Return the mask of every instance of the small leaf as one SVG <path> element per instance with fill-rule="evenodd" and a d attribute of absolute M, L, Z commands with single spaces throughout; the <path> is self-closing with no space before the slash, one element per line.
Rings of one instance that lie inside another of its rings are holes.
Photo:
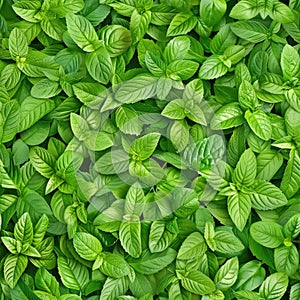
<path fill-rule="evenodd" d="M 90 261 L 94 261 L 101 252 L 102 250 L 102 246 L 99 240 L 91 234 L 83 232 L 78 232 L 74 235 L 73 242 L 74 246 L 78 254 L 83 258 Z"/>
<path fill-rule="evenodd" d="M 250 232 L 253 239 L 262 245 L 269 248 L 275 248 L 279 246 L 283 243 L 284 239 L 283 233 L 282 230 L 282 226 L 276 223 L 273 223 L 264 221 L 261 221 L 254 223 L 251 225 Z"/>

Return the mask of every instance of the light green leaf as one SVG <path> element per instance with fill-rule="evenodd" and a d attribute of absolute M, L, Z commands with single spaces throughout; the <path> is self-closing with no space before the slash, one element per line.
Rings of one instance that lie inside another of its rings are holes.
<path fill-rule="evenodd" d="M 131 216 L 127 215 L 123 217 L 126 219 L 126 216 L 128 216 L 128 219 L 121 222 L 119 230 L 119 238 L 122 246 L 127 253 L 131 256 L 135 258 L 137 258 L 141 255 L 142 251 L 141 225 L 139 221 L 139 218 L 134 218 L 134 216 Z"/>
<path fill-rule="evenodd" d="M 20 255 L 9 254 L 6 258 L 4 262 L 4 278 L 11 289 L 13 289 L 16 285 L 19 279 L 25 270 L 27 266 L 28 262 L 28 260 L 26 256 Z"/>
<path fill-rule="evenodd" d="M 216 285 L 216 287 L 222 291 L 225 291 L 229 289 L 236 282 L 238 275 L 239 266 L 239 262 L 237 257 L 235 257 L 230 259 L 224 264 L 223 264 L 217 272 L 215 276 L 214 281 Z"/>
<path fill-rule="evenodd" d="M 12 101 L 7 102 L 2 105 L 0 113 L 0 140 L 3 144 L 4 143 L 11 141 L 17 133 L 18 125 L 20 119 L 20 115 L 19 104 L 16 100 L 12 100 Z"/>
<path fill-rule="evenodd" d="M 195 26 L 197 22 L 197 19 L 195 15 L 191 12 L 182 12 L 177 14 L 176 14 L 172 20 L 168 28 L 167 35 L 168 36 L 174 36 L 179 35 L 186 34 L 192 30 Z"/>
<path fill-rule="evenodd" d="M 77 15 L 70 13 L 66 15 L 66 20 L 68 31 L 68 32 L 73 40 L 81 49 L 87 52 L 92 52 L 98 49 L 100 45 L 100 43 L 97 34 L 95 30 L 89 21 L 83 16 Z"/>
<path fill-rule="evenodd" d="M 18 128 L 18 132 L 24 131 L 25 130 L 29 128 L 39 120 L 54 109 L 55 108 L 55 104 L 53 100 L 45 99 L 38 99 L 30 96 L 26 98 L 25 98 L 23 102 L 21 103 L 20 108 L 20 120 Z"/>
<path fill-rule="evenodd" d="M 104 42 L 104 44 L 111 57 L 114 57 L 123 54 L 131 45 L 132 41 L 131 37 L 131 33 L 129 30 L 122 26 L 118 25 L 111 25 L 109 26 L 104 28 L 101 33 L 101 37 Z"/>
<path fill-rule="evenodd" d="M 106 275 L 113 278 L 120 278 L 128 275 L 132 272 L 129 265 L 123 257 L 119 255 L 107 252 L 103 252 L 103 262 L 100 268 L 100 271 Z"/>
<path fill-rule="evenodd" d="M 89 73 L 92 77 L 92 78 L 101 83 L 106 84 L 108 83 L 112 75 L 112 62 L 108 52 L 107 51 L 105 47 L 101 46 L 101 47 L 97 49 L 98 50 L 87 54 L 86 57 L 86 66 Z"/>
<path fill-rule="evenodd" d="M 253 223 L 251 226 L 250 231 L 251 235 L 255 241 L 266 247 L 271 248 L 275 248 L 279 246 L 283 243 L 284 239 L 283 233 L 282 226 L 276 223 L 274 223 L 263 221 L 258 221 L 260 222 Z"/>
<path fill-rule="evenodd" d="M 299 190 L 300 186 L 300 157 L 298 153 L 294 148 L 290 152 L 289 158 L 281 183 L 280 187 L 282 191 L 283 191 L 287 198 L 290 198 Z"/>
<path fill-rule="evenodd" d="M 12 58 L 15 60 L 26 56 L 28 52 L 28 43 L 26 38 L 24 34 L 20 29 L 16 27 L 11 32 L 9 36 L 9 50 Z"/>
<path fill-rule="evenodd" d="M 24 251 L 29 248 L 33 240 L 33 227 L 31 219 L 29 214 L 28 213 L 24 213 L 19 219 L 15 225 L 14 230 L 14 235 L 15 239 L 21 242 L 22 246 L 22 250 Z"/>
<path fill-rule="evenodd" d="M 150 250 L 147 250 L 143 251 L 142 255 L 140 258 L 136 259 L 128 259 L 129 264 L 138 272 L 148 275 L 157 273 L 158 272 L 168 266 L 176 257 L 177 253 L 174 249 L 170 248 L 168 248 L 162 252 L 153 254 L 148 251 Z"/>
<path fill-rule="evenodd" d="M 244 114 L 242 110 L 237 102 L 231 102 L 233 103 L 226 104 L 219 109 L 217 110 L 212 119 L 210 124 L 212 129 L 216 130 L 221 129 L 226 129 L 236 127 L 244 123 L 245 121 L 243 114 Z"/>
<path fill-rule="evenodd" d="M 215 79 L 220 77 L 226 74 L 228 70 L 228 67 L 221 61 L 219 57 L 214 55 L 212 56 L 207 58 L 204 62 L 200 68 L 199 72 L 199 76 L 201 79 L 208 80 Z"/>
<path fill-rule="evenodd" d="M 296 49 L 291 46 L 287 43 L 282 50 L 280 64 L 282 68 L 283 75 L 286 80 L 290 80 L 294 77 L 295 77 L 299 76 L 300 68 L 300 59 L 299 54 Z"/>
<path fill-rule="evenodd" d="M 216 288 L 215 285 L 211 279 L 207 276 L 199 271 L 195 270 L 193 270 L 184 275 L 185 276 L 181 279 L 181 283 L 184 288 L 189 291 L 195 294 L 199 295 L 203 295 L 212 293 Z"/>
<path fill-rule="evenodd" d="M 248 149 L 244 151 L 244 152 L 241 156 L 235 168 L 232 176 L 233 182 L 234 182 L 242 186 L 250 187 L 254 182 L 256 175 L 257 170 L 256 159 L 255 155 L 251 149 Z"/>
<path fill-rule="evenodd" d="M 273 150 L 269 149 L 271 150 L 266 150 L 260 153 L 257 157 L 257 179 L 264 180 L 268 181 L 272 179 L 281 166 L 283 162 L 283 158 L 280 152 Z"/>
<path fill-rule="evenodd" d="M 251 210 L 251 200 L 250 196 L 241 192 L 239 192 L 229 196 L 227 201 L 228 209 L 229 214 L 233 222 L 240 231 L 243 231 L 249 217 Z"/>
<path fill-rule="evenodd" d="M 83 258 L 90 261 L 94 261 L 101 252 L 102 250 L 102 246 L 99 240 L 91 234 L 83 232 L 78 232 L 74 235 L 73 242 L 74 246 L 78 254 Z"/>
<path fill-rule="evenodd" d="M 154 96 L 155 94 L 157 81 L 158 79 L 154 77 L 143 75 L 132 78 L 128 81 L 121 83 L 115 94 L 115 96 L 116 100 L 122 103 L 133 103 L 137 102 L 141 100 L 145 100 Z"/>
<path fill-rule="evenodd" d="M 253 190 L 250 195 L 250 196 L 252 203 L 252 207 L 256 209 L 263 210 L 268 210 L 275 209 L 279 207 L 281 207 L 287 204 L 287 200 L 285 196 L 280 189 L 276 186 L 269 182 L 260 180 L 256 180 L 253 186 L 252 185 Z"/>
<path fill-rule="evenodd" d="M 54 174 L 54 170 L 55 158 L 45 149 L 41 147 L 34 147 L 30 149 L 29 157 L 35 169 L 43 176 L 47 178 L 49 178 Z"/>
<path fill-rule="evenodd" d="M 248 109 L 245 114 L 245 119 L 247 120 L 248 124 L 252 130 L 257 136 L 263 140 L 267 141 L 270 140 L 272 133 L 272 125 L 270 120 L 267 114 L 263 111 L 259 110 L 252 112 Z"/>
<path fill-rule="evenodd" d="M 88 269 L 75 260 L 70 258 L 66 258 L 62 256 L 59 256 L 57 261 L 58 265 L 58 271 L 63 284 L 68 288 L 76 290 L 82 290 L 89 280 L 89 276 Z"/>
<path fill-rule="evenodd" d="M 283 228 L 284 236 L 291 239 L 291 240 L 296 238 L 300 233 L 300 214 L 296 214 L 290 218 L 284 226 Z"/>
<path fill-rule="evenodd" d="M 217 230 L 215 233 L 214 239 L 216 247 L 216 251 L 220 253 L 231 255 L 244 249 L 244 245 L 241 242 L 232 232 L 223 230 Z"/>
<path fill-rule="evenodd" d="M 149 158 L 152 155 L 156 148 L 158 144 L 160 138 L 160 134 L 158 133 L 150 133 L 148 134 L 143 136 L 133 141 L 132 145 L 131 145 L 129 153 L 132 157 L 134 159 L 138 159 L 145 160 Z"/>
<path fill-rule="evenodd" d="M 199 232 L 193 232 L 184 240 L 180 247 L 177 255 L 177 259 L 186 260 L 193 259 L 197 257 L 201 257 L 205 253 L 207 249 L 206 245 L 202 236 Z"/>
<path fill-rule="evenodd" d="M 288 277 L 286 274 L 282 273 L 274 273 L 270 275 L 266 278 L 266 279 L 262 284 L 259 290 L 259 293 L 262 298 L 268 300 L 280 300 L 285 293 L 287 289 L 288 285 Z"/>
<path fill-rule="evenodd" d="M 216 24 L 221 20 L 224 15 L 226 11 L 227 6 L 225 0 L 202 0 L 200 3 L 200 16 L 202 21 L 208 26 L 212 26 Z"/>
<path fill-rule="evenodd" d="M 292 275 L 293 274 L 298 270 L 299 264 L 299 252 L 297 248 L 293 243 L 291 246 L 286 246 L 284 245 L 275 249 L 274 254 L 274 260 L 276 269 L 278 272 L 282 272 L 288 275 Z"/>
<path fill-rule="evenodd" d="M 179 120 L 174 122 L 170 129 L 170 139 L 173 144 L 176 148 L 178 152 L 180 152 L 184 150 L 188 144 L 190 136 L 189 133 L 189 131 L 185 122 Z"/>

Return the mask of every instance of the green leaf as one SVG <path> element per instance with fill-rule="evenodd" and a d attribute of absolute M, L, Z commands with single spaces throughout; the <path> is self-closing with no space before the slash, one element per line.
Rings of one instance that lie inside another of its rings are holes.
<path fill-rule="evenodd" d="M 232 176 L 233 182 L 234 182 L 242 186 L 250 187 L 254 182 L 256 175 L 257 170 L 256 159 L 255 155 L 251 149 L 248 149 L 244 151 L 244 152 L 241 156 L 235 168 Z"/>
<path fill-rule="evenodd" d="M 265 277 L 266 273 L 265 269 L 261 266 L 263 264 L 262 263 L 256 260 L 252 260 L 242 265 L 238 272 L 238 277 L 236 282 L 234 286 L 234 289 L 239 290 L 254 290 L 261 285 Z"/>
<path fill-rule="evenodd" d="M 22 250 L 27 250 L 31 244 L 33 240 L 33 227 L 31 219 L 29 214 L 28 213 L 24 213 L 15 225 L 14 230 L 14 235 L 15 239 L 21 242 L 22 246 Z"/>
<path fill-rule="evenodd" d="M 134 78 L 121 84 L 120 85 L 115 94 L 115 96 L 116 100 L 122 103 L 133 103 L 150 98 L 152 98 L 155 94 L 156 86 L 158 78 L 142 75 L 140 76 L 134 77 Z"/>
<path fill-rule="evenodd" d="M 4 143 L 11 141 L 17 133 L 18 125 L 20 119 L 19 106 L 18 102 L 16 100 L 12 100 L 12 101 L 7 102 L 2 105 L 0 113 L 0 140 L 3 144 Z"/>
<path fill-rule="evenodd" d="M 133 141 L 132 145 L 131 145 L 129 153 L 132 157 L 134 159 L 146 160 L 147 159 L 152 155 L 156 148 L 158 144 L 160 138 L 160 134 L 158 133 L 150 133 L 148 134 L 143 136 Z"/>
<path fill-rule="evenodd" d="M 178 152 L 180 152 L 184 150 L 188 144 L 190 135 L 189 136 L 189 132 L 185 122 L 181 121 L 175 121 L 171 127 L 170 130 L 170 139 L 173 144 L 176 148 Z"/>
<path fill-rule="evenodd" d="M 283 228 L 284 236 L 291 239 L 291 240 L 296 238 L 300 233 L 300 214 L 296 214 L 290 218 L 284 226 Z"/>
<path fill-rule="evenodd" d="M 130 28 L 132 36 L 133 43 L 135 43 L 142 39 L 143 37 L 146 33 L 148 29 L 151 19 L 151 13 L 150 11 L 146 11 L 142 13 L 140 13 L 135 9 L 132 14 L 131 16 L 130 23 Z"/>
<path fill-rule="evenodd" d="M 193 270 L 184 275 L 185 276 L 181 279 L 181 283 L 184 288 L 189 291 L 195 294 L 199 295 L 203 295 L 212 293 L 215 289 L 215 285 L 211 279 L 207 276 L 199 271 L 195 270 Z"/>
<path fill-rule="evenodd" d="M 7 90 L 8 91 L 13 89 L 17 86 L 19 82 L 21 77 L 21 73 L 17 66 L 13 64 L 9 64 L 3 68 L 0 79 L 2 84 L 4 85 Z"/>
<path fill-rule="evenodd" d="M 300 68 L 300 59 L 299 54 L 296 49 L 291 46 L 287 44 L 286 44 L 282 50 L 280 64 L 282 68 L 283 76 L 286 80 L 290 80 L 294 77 L 295 77 L 299 76 Z"/>
<path fill-rule="evenodd" d="M 29 157 L 35 169 L 43 176 L 47 178 L 50 178 L 54 173 L 54 168 L 55 158 L 48 152 L 44 148 L 38 147 L 34 147 L 30 149 Z"/>
<path fill-rule="evenodd" d="M 37 192 L 26 188 L 18 200 L 17 206 L 17 210 L 18 214 L 22 215 L 23 213 L 28 212 L 33 222 L 37 222 L 42 215 L 45 214 L 50 217 L 52 216 L 52 212 L 50 207 L 46 200 Z"/>
<path fill-rule="evenodd" d="M 239 102 L 242 108 L 245 109 L 252 109 L 258 106 L 258 100 L 254 88 L 250 82 L 246 80 L 242 80 L 238 92 L 238 96 Z"/>
<path fill-rule="evenodd" d="M 290 300 L 297 300 L 299 298 L 300 294 L 300 284 L 298 283 L 296 284 L 295 284 L 291 287 L 290 296 Z"/>
<path fill-rule="evenodd" d="M 185 104 L 183 100 L 181 99 L 177 99 L 172 101 L 171 101 L 166 105 L 161 114 L 171 119 L 182 119 L 185 117 L 184 104 Z"/>
<path fill-rule="evenodd" d="M 43 240 L 45 235 L 48 228 L 49 223 L 49 219 L 46 215 L 44 213 L 37 223 L 34 228 L 34 232 L 32 244 L 34 246 L 38 246 Z"/>
<path fill-rule="evenodd" d="M 200 16 L 202 21 L 208 26 L 212 26 L 216 24 L 221 20 L 224 15 L 226 11 L 227 6 L 225 0 L 202 0 L 200 3 Z"/>
<path fill-rule="evenodd" d="M 52 38 L 58 41 L 62 41 L 63 37 L 63 34 L 66 29 L 66 27 L 64 23 L 61 20 L 57 19 L 48 19 L 46 16 L 41 22 L 41 27 L 45 33 L 51 37 Z"/>
<path fill-rule="evenodd" d="M 235 4 L 230 13 L 230 17 L 243 20 L 251 19 L 256 16 L 259 12 L 259 5 L 260 1 L 258 0 L 252 1 L 254 0 L 242 0 Z"/>
<path fill-rule="evenodd" d="M 226 263 L 221 266 L 221 267 L 216 274 L 214 280 L 216 287 L 222 291 L 226 291 L 227 290 L 232 286 L 233 286 L 237 279 L 238 275 L 239 266 L 239 262 L 237 256 L 226 261 Z"/>
<path fill-rule="evenodd" d="M 4 262 L 4 278 L 11 289 L 13 289 L 16 285 L 19 279 L 25 270 L 27 266 L 28 262 L 28 260 L 26 256 L 20 255 L 9 254 L 6 258 Z"/>
<path fill-rule="evenodd" d="M 101 252 L 102 250 L 102 246 L 99 240 L 91 234 L 83 232 L 78 232 L 74 235 L 73 242 L 74 246 L 78 254 L 83 258 L 90 261 L 94 261 Z"/>
<path fill-rule="evenodd" d="M 227 201 L 228 209 L 229 214 L 233 222 L 240 231 L 243 231 L 244 228 L 250 215 L 251 209 L 251 200 L 250 196 L 241 192 L 239 192 L 229 196 Z"/>
<path fill-rule="evenodd" d="M 128 259 L 129 264 L 138 272 L 148 275 L 157 273 L 166 267 L 173 262 L 176 257 L 177 253 L 174 249 L 170 248 L 169 248 L 159 253 L 156 253 L 152 254 L 147 250 L 143 251 L 143 252 L 140 258 L 136 259 Z"/>
<path fill-rule="evenodd" d="M 199 66 L 198 62 L 194 62 L 189 60 L 175 60 L 169 64 L 166 71 L 168 76 L 171 78 L 177 79 L 178 77 L 182 80 L 186 80 L 192 77 L 196 72 Z"/>
<path fill-rule="evenodd" d="M 219 230 L 215 232 L 215 234 L 214 239 L 216 247 L 216 251 L 220 253 L 231 255 L 244 249 L 244 245 L 241 242 L 232 232 L 223 230 Z"/>
<path fill-rule="evenodd" d="M 264 221 L 261 221 L 254 223 L 251 225 L 250 232 L 253 239 L 265 247 L 271 248 L 275 248 L 281 245 L 282 244 L 284 239 L 282 230 L 282 226 L 276 223 L 273 223 Z"/>
<path fill-rule="evenodd" d="M 1 237 L 1 239 L 2 242 L 9 251 L 10 253 L 14 254 L 18 254 L 18 251 L 19 249 L 17 240 L 11 237 L 8 237 L 5 236 Z"/>
<path fill-rule="evenodd" d="M 288 198 L 290 198 L 299 190 L 300 186 L 300 158 L 298 152 L 293 149 L 290 152 L 289 160 L 282 179 L 280 187 L 283 192 L 286 196 Z"/>
<path fill-rule="evenodd" d="M 48 79 L 42 79 L 32 87 L 31 92 L 31 96 L 39 99 L 43 99 L 51 98 L 57 95 L 61 92 L 61 89 L 59 83 L 57 82 L 52 81 Z"/>
<path fill-rule="evenodd" d="M 252 130 L 257 136 L 263 140 L 267 141 L 270 140 L 272 133 L 272 125 L 270 120 L 266 113 L 260 110 L 259 110 L 252 112 L 248 109 L 245 114 L 245 119 L 247 120 L 248 124 Z"/>
<path fill-rule="evenodd" d="M 115 254 L 110 253 L 108 252 L 104 252 L 103 255 L 103 262 L 100 268 L 100 271 L 106 275 L 113 278 L 120 278 L 126 276 L 130 274 L 131 270 L 129 265 L 122 256 Z"/>
<path fill-rule="evenodd" d="M 250 194 L 250 196 L 252 203 L 252 207 L 256 209 L 263 210 L 269 210 L 278 208 L 287 204 L 287 200 L 285 196 L 280 189 L 276 186 L 269 182 L 260 180 L 256 180 L 256 181 L 253 186 L 252 185 L 253 190 Z"/>
<path fill-rule="evenodd" d="M 37 0 L 32 0 L 34 1 L 19 1 L 18 3 L 14 3 L 12 6 L 12 7 L 16 14 L 20 16 L 23 19 L 29 22 L 31 22 L 35 23 L 39 21 L 35 18 L 35 16 L 40 8 L 41 6 L 41 2 Z"/>
<path fill-rule="evenodd" d="M 126 51 L 131 45 L 132 40 L 131 37 L 131 33 L 129 30 L 122 26 L 118 25 L 112 25 L 105 28 L 104 29 L 101 33 L 101 37 L 104 42 L 105 45 L 108 52 L 110 53 L 111 57 L 117 56 L 120 55 Z"/>
<path fill-rule="evenodd" d="M 100 43 L 97 34 L 95 30 L 89 21 L 83 16 L 77 15 L 70 13 L 66 15 L 66 20 L 68 32 L 73 40 L 83 51 L 90 52 L 97 50 L 100 45 Z"/>
<path fill-rule="evenodd" d="M 240 21 L 231 24 L 231 29 L 235 35 L 236 34 L 239 37 L 246 40 L 247 41 L 253 43 L 258 43 L 264 41 L 267 37 L 268 30 L 266 26 L 259 22 L 255 21 Z"/>
<path fill-rule="evenodd" d="M 114 174 L 119 174 L 124 172 L 128 170 L 129 166 L 129 157 L 128 153 L 123 150 L 119 149 L 120 150 L 114 150 L 110 152 L 108 152 L 102 156 L 96 161 L 95 166 L 96 170 L 102 174 L 107 174 L 105 175 Z"/>
<path fill-rule="evenodd" d="M 173 242 L 176 237 L 178 233 L 177 223 L 176 219 L 171 220 L 173 221 L 166 221 L 160 220 L 154 221 L 151 225 L 149 237 L 149 250 L 153 253 L 161 252 L 168 248 L 172 242 Z M 168 227 L 170 224 L 174 225 L 175 229 L 173 230 L 169 230 Z"/>
<path fill-rule="evenodd" d="M 293 274 L 297 271 L 299 264 L 299 253 L 297 247 L 293 244 L 290 246 L 282 246 L 275 249 L 274 254 L 275 267 L 278 272 L 282 272 L 288 275 L 292 275 Z"/>
<path fill-rule="evenodd" d="M 112 300 L 117 299 L 119 295 L 120 296 L 125 294 L 128 288 L 128 280 L 126 277 L 116 278 L 112 278 L 108 277 L 105 282 L 103 286 L 99 300 Z"/>
<path fill-rule="evenodd" d="M 207 249 L 206 245 L 202 236 L 199 232 L 193 232 L 184 240 L 180 247 L 177 255 L 177 259 L 184 260 L 188 260 L 193 259 L 197 257 L 201 257 L 205 253 Z"/>
<path fill-rule="evenodd" d="M 143 124 L 138 117 L 139 116 L 137 112 L 133 109 L 130 107 L 124 106 L 122 106 L 117 109 L 116 114 L 116 123 L 118 127 L 123 132 L 127 134 L 134 134 L 139 135 L 142 131 Z"/>
<path fill-rule="evenodd" d="M 35 284 L 38 289 L 42 291 L 44 291 L 56 297 L 60 297 L 59 284 L 55 277 L 51 274 L 44 268 L 40 268 L 36 273 L 35 278 Z"/>
<path fill-rule="evenodd" d="M 190 48 L 191 43 L 188 37 L 184 36 L 177 36 L 179 37 L 175 37 L 170 41 L 169 41 L 164 50 L 164 57 L 168 63 L 170 63 L 174 61 L 184 59 L 188 52 Z"/>
<path fill-rule="evenodd" d="M 210 124 L 212 129 L 216 130 L 221 129 L 226 129 L 236 127 L 244 123 L 245 121 L 242 110 L 237 102 L 233 102 L 233 103 L 226 104 L 219 109 L 217 110 L 212 119 Z"/>
<path fill-rule="evenodd" d="M 119 238 L 122 246 L 127 253 L 131 256 L 135 258 L 137 258 L 141 255 L 142 251 L 141 225 L 138 218 L 137 219 L 136 221 L 132 216 L 125 215 L 124 220 L 128 216 L 128 221 L 126 220 L 121 222 L 119 230 Z"/>
<path fill-rule="evenodd" d="M 260 300 L 259 294 L 255 292 L 246 290 L 244 290 L 240 291 L 234 292 L 234 294 L 237 298 L 239 300 Z"/>
<path fill-rule="evenodd" d="M 273 19 L 278 22 L 283 24 L 287 24 L 293 22 L 294 20 L 294 15 L 290 8 L 286 5 L 278 1 L 279 2 L 275 2 L 272 9 L 271 14 L 270 14 Z"/>
<path fill-rule="evenodd" d="M 97 49 L 98 50 L 87 54 L 86 57 L 86 66 L 89 73 L 93 79 L 101 83 L 106 84 L 108 83 L 112 75 L 112 64 L 110 56 L 105 47 L 101 46 L 101 47 Z"/>
<path fill-rule="evenodd" d="M 218 56 L 211 56 L 206 59 L 200 68 L 199 73 L 199 77 L 202 79 L 209 80 L 218 78 L 222 76 L 227 73 L 228 69 L 228 68 Z"/>
<path fill-rule="evenodd" d="M 265 299 L 280 300 L 286 291 L 288 286 L 288 277 L 286 274 L 282 273 L 274 273 L 270 275 L 266 278 L 266 279 L 262 284 L 259 290 L 259 295 Z"/>
<path fill-rule="evenodd" d="M 172 20 L 168 28 L 167 35 L 168 36 L 173 36 L 185 34 L 191 31 L 195 26 L 197 22 L 197 19 L 195 15 L 191 12 L 183 12 L 176 14 Z"/>
<path fill-rule="evenodd" d="M 66 258 L 62 256 L 59 256 L 57 261 L 58 265 L 58 271 L 63 284 L 68 288 L 73 289 L 78 291 L 83 289 L 83 288 L 87 283 L 89 280 L 89 276 L 88 269 L 75 260 L 70 258 Z"/>
<path fill-rule="evenodd" d="M 22 57 L 25 57 L 28 53 L 28 43 L 26 38 L 23 32 L 18 28 L 14 28 L 11 32 L 9 36 L 9 49 L 12 59 L 16 60 Z"/>
<path fill-rule="evenodd" d="M 257 157 L 257 179 L 264 180 L 268 181 L 272 179 L 276 173 L 280 168 L 283 162 L 283 158 L 281 154 L 277 151 L 273 150 L 269 149 L 271 150 L 266 150 L 260 153 Z"/>
<path fill-rule="evenodd" d="M 25 98 L 23 102 L 21 103 L 20 108 L 20 120 L 19 124 L 18 129 L 19 132 L 23 131 L 29 128 L 39 120 L 54 109 L 55 105 L 53 100 L 45 99 L 39 99 L 32 97 L 28 96 L 30 97 Z"/>

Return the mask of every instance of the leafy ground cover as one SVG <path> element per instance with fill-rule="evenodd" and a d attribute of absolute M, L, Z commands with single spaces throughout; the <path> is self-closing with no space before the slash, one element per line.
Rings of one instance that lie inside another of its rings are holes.
<path fill-rule="evenodd" d="M 0 5 L 0 231 L 0 299 L 28 300 L 116 300 L 185 299 L 220 300 L 224 299 L 253 300 L 300 299 L 299 243 L 300 225 L 300 75 L 299 43 L 300 39 L 300 1 L 256 0 L 156 0 L 1 0 Z"/>

